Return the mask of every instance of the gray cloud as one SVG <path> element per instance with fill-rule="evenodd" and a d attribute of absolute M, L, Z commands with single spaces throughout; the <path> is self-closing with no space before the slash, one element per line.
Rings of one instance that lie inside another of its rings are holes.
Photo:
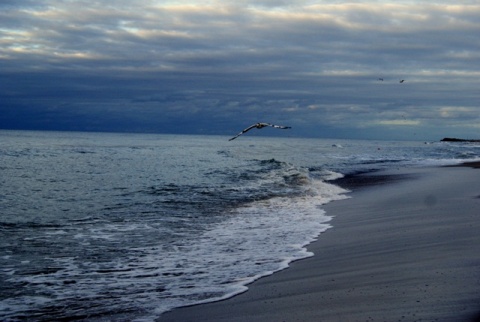
<path fill-rule="evenodd" d="M 0 127 L 67 129 L 179 132 L 183 130 L 175 124 L 189 125 L 182 129 L 193 133 L 228 134 L 230 130 L 258 119 L 290 123 L 298 128 L 295 134 L 309 136 L 372 137 L 382 133 L 382 137 L 411 139 L 410 132 L 430 140 L 444 135 L 478 137 L 480 86 L 480 44 L 477 40 L 480 29 L 480 6 L 474 1 L 398 2 L 358 1 L 346 4 L 340 1 L 241 1 L 114 1 L 46 1 L 3 1 L 0 5 L 0 77 L 5 85 L 0 88 L 1 112 Z"/>

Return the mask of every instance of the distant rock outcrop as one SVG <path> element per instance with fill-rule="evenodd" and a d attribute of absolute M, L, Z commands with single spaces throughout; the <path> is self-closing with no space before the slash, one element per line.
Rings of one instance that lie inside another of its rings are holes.
<path fill-rule="evenodd" d="M 440 141 L 443 142 L 471 142 L 480 143 L 480 139 L 468 139 L 450 138 L 444 138 Z"/>

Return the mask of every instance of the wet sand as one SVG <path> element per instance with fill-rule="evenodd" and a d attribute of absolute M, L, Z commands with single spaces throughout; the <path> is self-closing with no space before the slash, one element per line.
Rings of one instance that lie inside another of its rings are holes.
<path fill-rule="evenodd" d="M 331 222 L 333 227 L 320 235 L 317 241 L 307 247 L 315 256 L 292 263 L 289 268 L 250 284 L 247 292 L 223 301 L 177 309 L 162 315 L 158 321 L 386 321 L 480 321 L 480 170 L 471 168 L 479 163 L 461 167 L 447 167 L 393 170 L 356 176 L 335 182 L 352 190 L 350 199 L 333 202 L 324 206 L 328 215 L 335 216 Z"/>

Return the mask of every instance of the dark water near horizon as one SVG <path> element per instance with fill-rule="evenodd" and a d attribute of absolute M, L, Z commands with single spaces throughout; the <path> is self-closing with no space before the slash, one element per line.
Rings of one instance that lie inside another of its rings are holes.
<path fill-rule="evenodd" d="M 347 191 L 329 182 L 343 175 L 392 167 L 441 165 L 480 159 L 480 146 L 474 144 L 304 139 L 245 136 L 228 143 L 228 137 L 62 132 L 0 131 L 0 320 L 14 321 L 23 320 L 47 321 L 64 319 L 153 321 L 163 312 L 176 307 L 226 298 L 244 291 L 251 281 L 287 267 L 289 262 L 312 255 L 303 248 L 328 229 L 330 217 L 322 208 L 325 203 L 348 197 Z"/>

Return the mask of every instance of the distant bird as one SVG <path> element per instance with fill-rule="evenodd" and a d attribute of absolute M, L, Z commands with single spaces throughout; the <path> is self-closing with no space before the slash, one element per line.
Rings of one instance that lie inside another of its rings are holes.
<path fill-rule="evenodd" d="M 399 81 L 399 83 L 403 83 L 405 80 L 404 81 L 403 79 Z"/>
<path fill-rule="evenodd" d="M 280 129 L 289 129 L 292 127 L 286 126 L 281 126 L 268 123 L 257 123 L 248 127 L 239 133 L 235 136 L 229 139 L 229 141 L 236 139 L 236 138 L 254 128 L 261 129 L 268 126 Z"/>
<path fill-rule="evenodd" d="M 384 79 L 382 78 L 378 78 L 379 81 L 384 81 Z"/>

